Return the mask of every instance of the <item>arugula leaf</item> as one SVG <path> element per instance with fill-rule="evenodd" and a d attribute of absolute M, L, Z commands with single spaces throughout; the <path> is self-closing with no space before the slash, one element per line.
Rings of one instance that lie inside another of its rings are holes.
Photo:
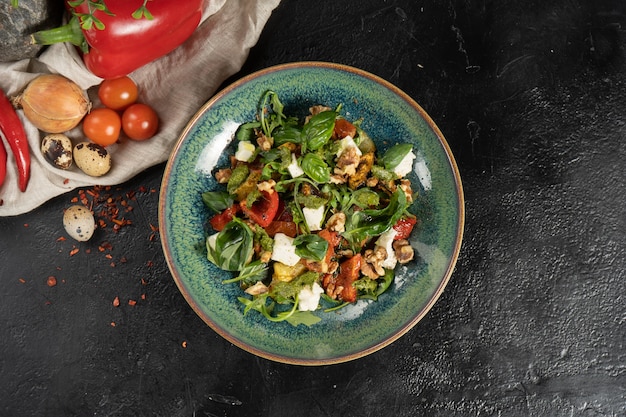
<path fill-rule="evenodd" d="M 394 270 L 389 269 L 385 269 L 385 275 L 377 279 L 371 279 L 367 277 L 357 280 L 352 284 L 360 291 L 359 298 L 366 299 L 377 300 L 380 295 L 387 291 L 393 282 L 395 275 Z"/>
<path fill-rule="evenodd" d="M 201 196 L 204 203 L 208 208 L 217 213 L 218 213 L 232 206 L 234 202 L 234 200 L 228 192 L 222 191 L 206 191 L 208 192 L 203 192 Z"/>
<path fill-rule="evenodd" d="M 223 230 L 216 234 L 208 237 L 206 241 L 207 253 L 207 259 L 220 268 L 229 271 L 238 271 L 242 270 L 249 260 L 253 251 L 253 233 L 249 226 L 236 217 L 225 226 Z"/>
<path fill-rule="evenodd" d="M 356 210 L 346 223 L 346 230 L 342 235 L 350 244 L 353 250 L 359 251 L 364 240 L 371 237 L 378 236 L 393 226 L 402 215 L 404 211 L 408 206 L 406 196 L 402 190 L 398 188 L 392 195 L 388 204 L 384 209 L 372 209 L 357 211 Z"/>
<path fill-rule="evenodd" d="M 268 264 L 258 260 L 245 265 L 238 276 L 234 278 L 222 281 L 223 284 L 227 284 L 236 282 L 240 282 L 243 286 L 247 286 L 255 284 L 259 281 L 263 281 L 267 276 L 267 272 L 269 269 Z"/>
<path fill-rule="evenodd" d="M 305 234 L 295 237 L 293 244 L 296 246 L 295 253 L 303 258 L 315 260 L 316 261 L 320 261 L 324 259 L 328 250 L 328 241 L 315 234 Z"/>
<path fill-rule="evenodd" d="M 302 139 L 303 153 L 308 149 L 315 151 L 325 145 L 331 137 L 334 129 L 335 121 L 337 114 L 335 111 L 323 111 L 310 118 L 308 123 L 303 126 L 302 131 Z"/>

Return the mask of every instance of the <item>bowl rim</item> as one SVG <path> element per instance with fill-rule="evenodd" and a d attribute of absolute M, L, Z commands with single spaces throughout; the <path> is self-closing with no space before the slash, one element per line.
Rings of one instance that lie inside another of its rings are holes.
<path fill-rule="evenodd" d="M 188 304 L 207 325 L 226 340 L 245 351 L 262 358 L 286 364 L 312 366 L 339 364 L 367 356 L 393 343 L 404 335 L 426 316 L 443 293 L 454 271 L 460 252 L 463 240 L 465 221 L 465 203 L 462 182 L 458 167 L 449 145 L 442 132 L 425 110 L 410 96 L 398 87 L 381 77 L 362 69 L 344 64 L 324 61 L 299 61 L 273 65 L 253 72 L 234 81 L 216 93 L 199 108 L 180 133 L 169 156 L 163 174 L 159 194 L 158 219 L 161 243 L 168 269 L 178 288 Z M 348 354 L 329 358 L 311 359 L 295 358 L 267 352 L 244 342 L 235 337 L 212 321 L 195 301 L 182 281 L 175 266 L 168 240 L 168 233 L 166 229 L 165 202 L 170 176 L 173 168 L 173 158 L 178 152 L 188 134 L 205 112 L 218 101 L 249 81 L 272 73 L 300 68 L 318 68 L 335 70 L 350 73 L 374 81 L 398 96 L 419 113 L 438 139 L 445 152 L 454 180 L 458 207 L 457 216 L 457 227 L 454 246 L 446 270 L 435 291 L 428 301 L 414 317 L 390 336 L 367 348 Z"/>

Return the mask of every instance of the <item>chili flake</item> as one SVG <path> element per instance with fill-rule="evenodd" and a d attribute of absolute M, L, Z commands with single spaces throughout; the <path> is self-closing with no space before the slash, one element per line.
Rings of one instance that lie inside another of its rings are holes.
<path fill-rule="evenodd" d="M 114 307 L 118 307 L 120 304 L 119 297 L 116 296 L 113 301 L 112 303 Z"/>
<path fill-rule="evenodd" d="M 49 276 L 47 279 L 47 285 L 50 287 L 52 287 L 56 286 L 57 282 L 56 278 L 53 276 Z"/>

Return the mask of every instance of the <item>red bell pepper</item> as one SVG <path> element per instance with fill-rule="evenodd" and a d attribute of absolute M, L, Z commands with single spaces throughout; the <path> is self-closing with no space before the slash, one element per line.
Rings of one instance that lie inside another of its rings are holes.
<path fill-rule="evenodd" d="M 9 100 L 1 89 L 0 92 L 0 130 L 8 142 L 15 159 L 18 171 L 18 179 L 19 189 L 23 192 L 25 191 L 30 177 L 30 154 L 28 140 L 22 123 Z M 2 185 L 6 172 L 6 151 L 0 142 L 1 151 L 0 152 L 0 163 L 2 166 L 0 169 L 0 185 Z"/>
<path fill-rule="evenodd" d="M 239 205 L 233 204 L 232 206 L 227 208 L 223 211 L 213 216 L 209 221 L 213 229 L 219 232 L 219 231 L 223 230 L 226 225 L 233 219 L 240 210 Z"/>
<path fill-rule="evenodd" d="M 195 30 L 200 22 L 205 0 L 163 0 L 153 1 L 143 0 L 85 0 L 76 5 L 77 1 L 65 0 L 66 9 L 73 15 L 68 24 L 59 28 L 38 32 L 32 35 L 33 41 L 40 44 L 49 44 L 63 42 L 70 42 L 82 48 L 84 65 L 96 76 L 106 79 L 117 78 L 128 74 L 142 66 L 172 51 L 186 40 Z M 94 8 L 94 3 L 105 5 L 105 10 Z"/>
<path fill-rule="evenodd" d="M 247 207 L 246 200 L 241 201 L 240 205 L 245 215 L 246 215 L 253 221 L 263 228 L 267 227 L 274 219 L 278 211 L 279 203 L 279 199 L 278 192 L 274 191 L 273 192 L 261 191 L 261 198 L 254 202 L 251 207 Z"/>

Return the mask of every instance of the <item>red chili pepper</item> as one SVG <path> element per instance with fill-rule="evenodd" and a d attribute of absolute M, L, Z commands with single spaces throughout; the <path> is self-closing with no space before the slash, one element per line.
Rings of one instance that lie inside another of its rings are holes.
<path fill-rule="evenodd" d="M 401 217 L 398 221 L 393 227 L 398 233 L 394 236 L 394 240 L 407 239 L 410 235 L 417 221 L 417 219 L 413 217 Z"/>
<path fill-rule="evenodd" d="M 6 175 L 7 153 L 1 138 L 0 139 L 0 188 L 4 182 Z"/>
<path fill-rule="evenodd" d="M 5 137 L 10 147 L 15 159 L 18 171 L 19 180 L 18 180 L 20 191 L 25 192 L 30 176 L 30 155 L 28 141 L 23 125 L 12 105 L 2 90 L 0 90 L 0 130 Z M 1 179 L 4 180 L 4 174 L 6 174 L 6 150 L 0 151 L 0 163 L 4 166 L 0 170 Z M 4 154 L 4 161 L 1 160 L 3 152 Z"/>
<path fill-rule="evenodd" d="M 33 42 L 44 45 L 62 42 L 70 42 L 82 48 L 84 64 L 95 75 L 105 79 L 117 78 L 128 74 L 142 66 L 172 51 L 186 40 L 196 29 L 201 19 L 204 0 L 169 0 L 149 1 L 146 6 L 146 0 L 108 0 L 104 2 L 110 14 L 100 10 L 91 10 L 87 0 L 74 8 L 70 5 L 71 1 L 65 0 L 66 8 L 73 15 L 68 24 L 59 28 L 38 32 L 32 35 Z M 82 29 L 80 21 L 76 16 L 89 16 L 91 13 L 103 26 L 94 22 L 90 28 Z M 149 10 L 148 14 L 141 15 L 142 10 Z"/>
<path fill-rule="evenodd" d="M 279 199 L 277 191 L 272 192 L 262 191 L 262 197 L 257 200 L 250 208 L 248 208 L 245 200 L 241 201 L 240 205 L 245 215 L 246 215 L 253 221 L 262 227 L 267 227 L 274 219 L 277 213 L 279 205 Z"/>

